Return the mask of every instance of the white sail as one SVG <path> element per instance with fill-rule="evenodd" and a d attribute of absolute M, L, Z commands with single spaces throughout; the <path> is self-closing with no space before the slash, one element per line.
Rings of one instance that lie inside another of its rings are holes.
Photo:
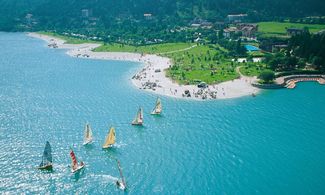
<path fill-rule="evenodd" d="M 87 123 L 85 127 L 84 134 L 84 142 L 83 144 L 85 145 L 91 143 L 93 141 L 93 137 L 91 128 L 89 124 Z"/>
<path fill-rule="evenodd" d="M 132 123 L 132 125 L 142 125 L 143 123 L 143 112 L 142 108 L 139 108 L 139 109 L 135 118 Z"/>
<path fill-rule="evenodd" d="M 162 104 L 160 98 L 157 98 L 156 104 L 155 107 L 151 113 L 153 115 L 157 115 L 161 114 L 162 110 Z"/>

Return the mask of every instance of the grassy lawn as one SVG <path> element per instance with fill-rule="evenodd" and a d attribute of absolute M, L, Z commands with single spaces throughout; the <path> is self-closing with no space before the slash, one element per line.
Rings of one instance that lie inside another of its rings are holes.
<path fill-rule="evenodd" d="M 254 63 L 250 62 L 245 64 L 240 67 L 240 71 L 243 75 L 248 76 L 258 76 L 262 71 L 267 70 L 266 65 L 262 63 Z"/>
<path fill-rule="evenodd" d="M 264 57 L 265 55 L 265 53 L 261 51 L 251 51 L 253 52 L 248 52 L 248 54 L 254 57 Z"/>
<path fill-rule="evenodd" d="M 157 54 L 164 53 L 172 51 L 180 50 L 191 47 L 191 46 L 196 44 L 190 43 L 168 43 L 149 45 L 136 47 L 136 46 L 125 45 L 123 44 L 114 43 L 112 44 L 105 44 L 95 49 L 94 50 L 94 51 L 99 52 L 129 52 L 146 53 Z"/>
<path fill-rule="evenodd" d="M 234 79 L 239 76 L 234 70 L 236 65 L 224 56 L 229 52 L 227 50 L 217 45 L 204 45 L 200 45 L 189 50 L 184 51 L 178 51 L 184 49 L 196 45 L 192 43 L 169 43 L 141 46 L 137 47 L 133 46 L 118 44 L 106 44 L 99 47 L 93 51 L 100 52 L 108 51 L 115 52 L 132 52 L 143 53 L 160 54 L 164 56 L 168 57 L 172 59 L 174 63 L 175 67 L 166 71 L 168 76 L 182 84 L 194 83 L 195 80 L 200 80 L 209 83 L 216 83 Z M 176 51 L 179 52 L 169 53 L 172 51 Z"/>
<path fill-rule="evenodd" d="M 258 31 L 264 36 L 270 37 L 271 36 L 276 36 L 285 37 L 286 35 L 286 28 L 301 28 L 308 27 L 310 32 L 314 33 L 319 31 L 323 29 L 325 29 L 325 25 L 315 24 L 311 24 L 293 23 L 289 23 L 283 22 L 285 23 L 275 22 L 262 22 L 258 23 L 259 27 L 258 26 L 259 30 Z"/>
<path fill-rule="evenodd" d="M 230 61 L 232 60 L 226 58 L 227 51 L 223 48 L 217 45 L 200 45 L 190 50 L 166 55 L 172 59 L 174 63 L 173 67 L 166 72 L 168 76 L 182 84 L 191 84 L 198 80 L 206 82 L 209 84 L 216 83 L 236 79 L 239 75 L 235 72 L 235 68 L 238 64 Z"/>
<path fill-rule="evenodd" d="M 39 31 L 41 32 L 37 32 L 37 33 L 45 35 L 47 35 L 55 37 L 62 39 L 66 41 L 65 43 L 70 44 L 74 44 L 91 43 L 101 43 L 99 42 L 93 41 L 91 40 L 76 38 L 70 36 L 66 36 L 51 32 Z"/>

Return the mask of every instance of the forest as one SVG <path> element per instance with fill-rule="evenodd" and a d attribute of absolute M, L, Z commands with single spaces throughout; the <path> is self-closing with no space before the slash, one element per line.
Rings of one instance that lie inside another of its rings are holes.
<path fill-rule="evenodd" d="M 223 21 L 228 14 L 247 14 L 250 22 L 282 20 L 286 18 L 294 19 L 309 16 L 325 16 L 325 1 L 319 0 L 312 0 L 308 1 L 298 0 L 289 0 L 285 1 L 277 0 L 158 0 L 154 1 L 150 0 L 87 0 L 28 0 L 24 1 L 18 0 L 0 0 L 0 30 L 5 31 L 47 30 L 54 30 L 61 31 L 74 30 L 79 32 L 86 31 L 95 33 L 104 33 L 114 29 L 119 33 L 126 34 L 141 34 L 145 32 L 153 33 L 156 32 L 162 32 L 173 27 L 185 25 L 195 18 L 201 18 L 212 22 Z M 144 18 L 145 13 L 153 15 L 151 19 Z M 84 9 L 90 11 L 85 15 L 81 14 Z M 319 22 L 324 22 L 321 18 Z M 33 24 L 25 24 L 29 22 Z"/>

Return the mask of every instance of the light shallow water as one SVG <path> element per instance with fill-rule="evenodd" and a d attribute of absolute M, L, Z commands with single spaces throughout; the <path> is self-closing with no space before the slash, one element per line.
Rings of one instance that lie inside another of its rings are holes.
<path fill-rule="evenodd" d="M 293 90 L 282 90 L 266 91 L 254 98 L 250 97 L 228 100 L 203 102 L 182 100 L 162 97 L 164 112 L 162 117 L 154 117 L 149 114 L 156 98 L 154 94 L 143 92 L 134 88 L 129 79 L 141 65 L 136 63 L 80 59 L 67 56 L 64 50 L 50 49 L 46 47 L 46 43 L 19 33 L 0 33 L 0 192 L 19 193 L 43 194 L 48 192 L 58 194 L 111 194 L 124 193 L 116 189 L 114 181 L 119 174 L 113 157 L 120 160 L 129 189 L 128 194 L 325 194 L 325 87 L 314 83 L 303 83 Z M 40 162 L 46 140 L 51 142 L 54 161 L 54 173 L 43 173 L 35 168 Z M 69 147 L 74 147 L 77 157 L 86 163 L 86 169 L 82 175 L 75 177 L 69 171 Z M 104 152 L 101 147 L 110 125 L 116 126 L 117 147 Z M 82 147 L 83 126 L 87 121 L 91 124 L 95 139 L 94 144 L 90 147 Z M 144 107 L 145 127 L 131 127 L 130 123 L 140 105 Z"/>

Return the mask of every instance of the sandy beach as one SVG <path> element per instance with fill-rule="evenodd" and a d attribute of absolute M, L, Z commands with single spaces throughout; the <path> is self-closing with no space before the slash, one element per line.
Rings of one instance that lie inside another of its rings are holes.
<path fill-rule="evenodd" d="M 68 49 L 67 54 L 74 57 L 95 59 L 127 61 L 138 62 L 144 64 L 132 78 L 132 83 L 139 89 L 159 94 L 177 98 L 184 98 L 197 100 L 216 99 L 223 99 L 240 97 L 258 93 L 259 90 L 251 85 L 252 82 L 256 81 L 256 77 L 246 77 L 242 75 L 239 79 L 229 81 L 214 85 L 209 85 L 206 89 L 199 88 L 195 85 L 180 85 L 165 76 L 165 70 L 170 67 L 172 63 L 169 58 L 148 54 L 142 55 L 137 53 L 117 52 L 93 52 L 92 50 L 101 45 L 92 43 L 80 44 L 65 44 L 63 40 L 50 36 L 33 33 L 28 33 L 29 36 L 47 41 L 49 47 L 56 48 Z"/>

